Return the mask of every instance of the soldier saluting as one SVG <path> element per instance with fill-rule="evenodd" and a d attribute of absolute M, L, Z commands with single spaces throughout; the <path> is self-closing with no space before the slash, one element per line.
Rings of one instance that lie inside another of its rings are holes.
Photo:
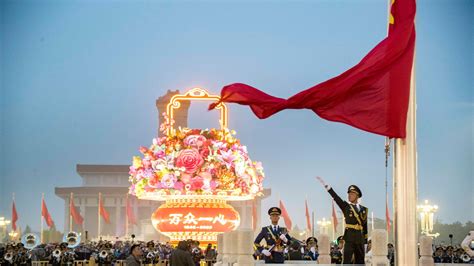
<path fill-rule="evenodd" d="M 364 258 L 365 256 L 364 244 L 367 244 L 368 231 L 367 230 L 367 219 L 368 209 L 358 203 L 358 199 L 362 196 L 362 192 L 355 184 L 348 187 L 348 202 L 341 199 L 335 191 L 328 185 L 325 182 L 321 177 L 316 177 L 323 186 L 325 187 L 342 211 L 345 219 L 345 229 L 343 238 L 345 242 L 343 253 L 343 264 L 365 264 Z"/>
<path fill-rule="evenodd" d="M 261 232 L 259 233 L 254 242 L 254 248 L 264 255 L 265 263 L 284 263 L 284 245 L 289 242 L 291 238 L 288 234 L 288 230 L 284 227 L 280 227 L 278 223 L 281 213 L 281 209 L 277 207 L 273 207 L 268 210 L 269 217 L 270 215 L 271 225 L 262 228 Z M 261 246 L 260 243 L 265 238 L 266 247 Z"/>

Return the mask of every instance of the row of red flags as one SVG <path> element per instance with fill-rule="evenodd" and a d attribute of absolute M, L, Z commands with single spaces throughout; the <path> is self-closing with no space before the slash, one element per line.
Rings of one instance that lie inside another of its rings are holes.
<path fill-rule="evenodd" d="M 69 209 L 70 209 L 70 215 L 76 225 L 83 225 L 84 220 L 80 212 L 74 204 L 73 198 L 71 193 Z M 41 208 L 41 214 L 50 229 L 54 224 L 52 217 L 48 210 L 45 201 L 43 197 Z M 292 221 L 288 212 L 281 199 L 279 202 L 279 206 L 282 212 L 281 215 L 287 228 L 292 228 Z M 129 199 L 127 196 L 126 213 L 129 224 L 138 224 Z M 101 216 L 107 224 L 110 224 L 110 216 L 103 204 L 102 198 L 99 196 L 99 212 Z M 18 213 L 16 209 L 15 201 L 13 199 L 11 220 L 13 230 L 16 231 L 17 227 L 16 224 L 18 220 Z M 312 225 L 307 200 L 305 200 L 305 214 L 307 227 L 305 228 L 311 232 L 312 230 Z M 334 203 L 332 200 L 332 222 L 335 232 L 337 231 L 338 221 Z M 253 228 L 256 229 L 256 223 L 257 211 L 256 202 L 253 200 L 252 207 L 252 218 Z M 386 213 L 387 231 L 390 232 L 391 223 L 390 222 L 390 212 L 388 206 L 388 196 L 386 199 Z"/>
<path fill-rule="evenodd" d="M 281 210 L 281 216 L 283 219 L 286 227 L 290 229 L 292 228 L 292 221 L 286 208 L 281 200 L 279 202 L 279 207 Z M 305 200 L 305 209 L 306 225 L 306 229 L 310 232 L 312 232 L 312 226 L 307 200 Z M 335 232 L 337 232 L 338 220 L 336 211 L 334 201 L 332 201 L 332 210 L 331 215 L 333 227 Z M 386 197 L 386 229 L 389 234 L 390 232 L 391 225 L 390 218 L 390 214 L 388 202 L 388 197 Z M 253 201 L 252 210 L 252 221 L 253 229 L 256 229 L 257 212 L 256 205 L 255 201 Z"/>
<path fill-rule="evenodd" d="M 71 193 L 70 199 L 70 203 L 69 207 L 70 213 L 69 213 L 72 219 L 76 225 L 83 225 L 84 220 L 80 212 L 74 204 L 73 198 Z M 41 215 L 49 228 L 54 227 L 54 222 L 43 197 L 41 205 Z M 128 219 L 129 224 L 137 224 L 137 220 L 134 213 L 130 200 L 127 196 L 126 211 L 126 215 Z M 19 217 L 16 207 L 14 198 L 12 204 L 11 227 L 15 232 L 17 229 L 17 224 Z M 110 216 L 108 212 L 104 206 L 102 199 L 100 197 L 99 202 L 99 214 L 107 224 L 110 224 Z"/>

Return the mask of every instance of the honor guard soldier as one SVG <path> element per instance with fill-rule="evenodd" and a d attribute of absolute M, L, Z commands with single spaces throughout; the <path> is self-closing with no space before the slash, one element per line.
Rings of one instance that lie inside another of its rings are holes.
<path fill-rule="evenodd" d="M 355 184 L 348 187 L 348 202 L 341 199 L 333 189 L 328 185 L 324 181 L 321 177 L 317 177 L 317 178 L 330 194 L 342 211 L 345 219 L 345 229 L 343 238 L 345 243 L 343 253 L 343 264 L 365 264 L 365 255 L 364 244 L 367 244 L 368 233 L 367 224 L 368 209 L 358 203 L 358 199 L 362 196 L 362 192 Z"/>
<path fill-rule="evenodd" d="M 306 241 L 306 245 L 308 250 L 304 257 L 305 259 L 306 260 L 317 261 L 319 254 L 317 248 L 318 248 L 317 243 L 318 242 L 316 238 L 314 237 L 309 237 Z"/>
<path fill-rule="evenodd" d="M 259 253 L 263 254 L 266 263 L 284 263 L 284 250 L 285 246 L 291 239 L 286 228 L 278 225 L 281 213 L 281 209 L 277 207 L 273 207 L 268 210 L 268 214 L 270 215 L 271 225 L 264 227 L 262 227 L 261 231 L 256 238 L 254 242 L 254 248 L 259 251 Z M 260 245 L 260 242 L 265 238 L 266 245 L 265 247 Z"/>

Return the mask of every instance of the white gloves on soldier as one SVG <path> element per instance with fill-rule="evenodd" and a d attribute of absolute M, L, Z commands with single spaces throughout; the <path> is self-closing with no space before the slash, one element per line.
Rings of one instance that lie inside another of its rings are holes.
<path fill-rule="evenodd" d="M 288 240 L 284 234 L 281 234 L 283 235 L 279 235 L 281 236 L 279 237 L 282 241 L 286 243 L 287 241 L 288 243 Z"/>
<path fill-rule="evenodd" d="M 269 256 L 271 256 L 271 252 L 269 250 L 265 249 L 263 249 L 261 253 L 268 257 Z"/>
<path fill-rule="evenodd" d="M 324 187 L 328 190 L 330 190 L 331 186 L 330 186 L 327 184 L 325 182 L 322 178 L 322 177 L 317 176 L 316 178 L 322 185 Z"/>

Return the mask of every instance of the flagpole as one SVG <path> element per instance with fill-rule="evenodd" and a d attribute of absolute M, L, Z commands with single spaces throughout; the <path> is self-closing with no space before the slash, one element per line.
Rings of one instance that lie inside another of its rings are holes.
<path fill-rule="evenodd" d="M 314 235 L 314 211 L 312 211 L 312 235 L 314 238 L 315 233 Z"/>
<path fill-rule="evenodd" d="M 393 176 L 393 196 L 394 224 L 393 228 L 395 243 L 395 263 L 398 265 L 418 265 L 418 260 L 417 215 L 416 217 L 417 192 L 418 183 L 417 178 L 417 156 L 416 133 L 416 79 L 415 74 L 416 48 L 415 44 L 410 82 L 410 87 L 406 127 L 406 135 L 405 139 L 395 138 L 394 145 Z M 393 0 L 388 0 L 388 26 L 391 21 L 390 7 Z"/>
<path fill-rule="evenodd" d="M 40 233 L 40 237 L 41 243 L 44 243 L 44 237 L 43 233 L 44 229 L 43 230 L 44 226 L 43 211 L 44 194 L 45 193 L 42 193 L 41 210 L 40 221 L 41 219 Z"/>
<path fill-rule="evenodd" d="M 125 231 L 125 236 L 128 237 L 129 218 L 128 215 L 129 209 L 128 211 L 129 203 L 129 197 L 127 192 L 126 197 L 126 213 L 125 228 L 126 226 Z"/>
<path fill-rule="evenodd" d="M 70 193 L 69 215 L 69 232 L 73 231 L 72 230 L 72 212 L 71 208 L 73 204 L 73 192 Z"/>
<path fill-rule="evenodd" d="M 100 209 L 102 204 L 101 199 L 101 192 L 99 192 L 99 197 L 98 212 L 98 237 L 100 240 L 101 230 L 101 224 L 100 213 Z"/>

